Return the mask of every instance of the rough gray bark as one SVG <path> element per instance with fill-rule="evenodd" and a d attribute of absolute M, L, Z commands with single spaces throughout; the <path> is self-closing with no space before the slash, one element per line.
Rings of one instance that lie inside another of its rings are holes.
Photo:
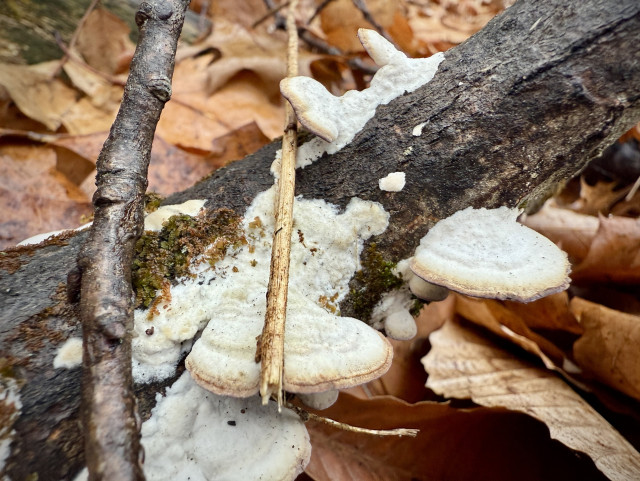
<path fill-rule="evenodd" d="M 297 193 L 309 198 L 321 198 L 344 207 L 352 196 L 380 202 L 391 215 L 391 226 L 375 242 L 386 259 L 396 260 L 410 255 L 422 237 L 436 221 L 470 205 L 478 207 L 514 206 L 534 202 L 573 175 L 640 118 L 640 70 L 636 50 L 640 34 L 640 4 L 634 0 L 611 2 L 593 0 L 572 4 L 559 0 L 543 2 L 520 0 L 465 43 L 447 52 L 436 76 L 429 84 L 378 109 L 377 114 L 345 149 L 297 172 Z M 74 290 L 65 278 L 73 266 L 82 234 L 64 241 L 69 245 L 11 251 L 0 260 L 0 268 L 7 272 L 0 279 L 2 357 L 8 358 L 15 377 L 24 382 L 21 392 L 23 411 L 14 428 L 17 432 L 6 472 L 17 480 L 37 471 L 42 479 L 67 479 L 83 462 L 76 421 L 78 400 L 77 370 L 53 370 L 51 362 L 61 340 L 78 331 L 73 309 L 58 293 Z M 273 184 L 269 169 L 277 144 L 270 145 L 255 154 L 218 171 L 198 185 L 166 200 L 169 204 L 192 198 L 208 198 L 208 209 L 230 208 L 241 214 L 257 194 Z M 407 186 L 399 193 L 381 192 L 377 180 L 393 171 L 407 172 Z M 157 386 L 141 389 L 144 417 Z M 413 126 L 427 121 L 421 136 L 412 136 Z M 348 299 L 340 308 L 347 315 L 353 310 Z"/>

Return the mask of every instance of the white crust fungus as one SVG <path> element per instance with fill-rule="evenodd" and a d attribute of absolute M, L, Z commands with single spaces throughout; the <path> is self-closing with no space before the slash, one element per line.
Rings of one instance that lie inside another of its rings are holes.
<path fill-rule="evenodd" d="M 187 358 L 187 366 L 197 381 L 218 394 L 248 396 L 258 391 L 259 364 L 255 362 L 256 338 L 262 329 L 268 280 L 273 226 L 274 187 L 257 196 L 245 215 L 244 230 L 250 244 L 228 254 L 211 269 L 205 262 L 194 268 L 195 278 L 186 279 L 171 288 L 171 300 L 158 306 L 159 311 L 150 321 L 146 310 L 136 310 L 133 342 L 133 371 L 136 382 L 162 379 L 172 375 L 181 353 L 187 349 L 197 332 L 207 326 Z M 348 292 L 348 282 L 359 267 L 359 257 L 364 240 L 386 230 L 389 216 L 379 204 L 354 198 L 340 215 L 335 207 L 321 200 L 298 199 L 294 203 L 294 223 L 285 346 L 285 388 L 294 392 L 314 392 L 359 384 L 382 375 L 389 367 L 392 356 L 391 346 L 379 333 L 356 319 L 337 317 L 337 305 Z"/>
<path fill-rule="evenodd" d="M 422 135 L 422 131 L 427 122 L 422 122 L 414 127 L 412 131 L 412 135 L 415 136 L 420 136 Z"/>
<path fill-rule="evenodd" d="M 72 369 L 78 367 L 82 364 L 82 339 L 78 337 L 72 337 L 59 347 L 53 362 L 54 369 L 63 368 Z"/>
<path fill-rule="evenodd" d="M 212 479 L 224 481 L 264 480 L 277 481 L 294 480 L 304 469 L 310 460 L 311 448 L 308 434 L 304 424 L 294 412 L 284 407 L 280 414 L 275 402 L 263 407 L 259 398 L 241 399 L 218 396 L 199 387 L 186 372 L 167 390 L 166 396 L 156 395 L 157 403 L 150 418 L 142 424 L 141 442 L 145 452 L 144 474 L 148 481 L 176 481 L 180 480 L 205 481 Z M 86 468 L 74 480 L 83 481 L 88 478 Z"/>
<path fill-rule="evenodd" d="M 37 234 L 22 241 L 17 244 L 17 246 L 35 245 L 49 239 L 49 238 L 57 236 L 64 233 L 68 231 L 76 231 L 78 232 L 88 228 L 93 224 L 90 222 L 78 227 L 74 229 L 66 229 Z"/>
<path fill-rule="evenodd" d="M 379 187 L 382 191 L 397 192 L 401 191 L 404 187 L 406 182 L 406 176 L 404 172 L 394 172 L 389 174 L 383 178 L 379 179 Z"/>
<path fill-rule="evenodd" d="M 407 92 L 412 92 L 432 79 L 444 57 L 444 53 L 438 53 L 428 58 L 410 59 L 375 31 L 366 29 L 359 29 L 358 36 L 361 42 L 371 57 L 380 67 L 370 82 L 370 87 L 362 91 L 350 90 L 340 97 L 336 97 L 329 93 L 322 84 L 308 77 L 296 77 L 283 79 L 280 84 L 281 93 L 292 105 L 301 123 L 318 137 L 298 147 L 297 167 L 305 167 L 326 153 L 334 153 L 346 146 L 374 115 L 377 107 L 388 103 Z M 278 170 L 272 166 L 272 172 Z"/>
<path fill-rule="evenodd" d="M 469 207 L 437 223 L 421 241 L 411 265 L 413 272 L 424 280 L 471 296 L 502 299 L 509 299 L 528 302 L 568 288 L 570 266 L 566 254 L 545 237 L 517 222 L 519 211 L 505 207 L 488 210 L 483 208 L 478 210 Z"/>
<path fill-rule="evenodd" d="M 141 431 L 146 461 L 144 467 L 146 478 L 150 481 L 197 480 L 206 481 L 215 473 L 215 480 L 292 480 L 303 471 L 310 459 L 311 447 L 307 431 L 302 422 L 296 414 L 285 408 L 279 414 L 275 402 L 263 407 L 259 398 L 240 399 L 218 396 L 208 392 L 195 384 L 187 372 L 167 391 L 165 398 L 157 394 L 158 401 L 150 419 L 143 424 Z"/>

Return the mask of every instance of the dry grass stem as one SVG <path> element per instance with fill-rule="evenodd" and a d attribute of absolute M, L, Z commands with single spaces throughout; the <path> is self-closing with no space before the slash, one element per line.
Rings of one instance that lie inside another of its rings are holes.
<path fill-rule="evenodd" d="M 282 155 L 276 202 L 275 224 L 267 299 L 265 322 L 258 348 L 261 363 L 260 388 L 263 404 L 267 403 L 273 393 L 276 397 L 280 410 L 283 400 L 284 342 L 290 259 L 291 239 L 293 223 L 293 208 L 295 184 L 295 170 L 297 146 L 297 124 L 295 114 L 291 106 L 287 102 L 286 107 L 285 128 L 282 145 Z M 287 76 L 292 77 L 298 75 L 298 41 L 295 14 L 298 1 L 294 0 L 290 2 L 287 18 L 288 43 L 287 60 Z"/>

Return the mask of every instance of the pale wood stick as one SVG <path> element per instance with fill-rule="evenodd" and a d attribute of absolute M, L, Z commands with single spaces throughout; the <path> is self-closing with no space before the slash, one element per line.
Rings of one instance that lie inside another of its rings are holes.
<path fill-rule="evenodd" d="M 267 404 L 272 394 L 276 395 L 279 411 L 283 402 L 284 341 L 290 259 L 291 239 L 293 224 L 293 208 L 295 184 L 295 172 L 297 145 L 297 124 L 295 114 L 290 104 L 286 103 L 285 127 L 282 145 L 282 153 L 276 205 L 274 237 L 273 241 L 265 320 L 262 334 L 258 343 L 258 351 L 257 356 L 261 361 L 260 392 L 263 404 Z M 287 60 L 287 76 L 292 77 L 298 75 L 298 40 L 295 19 L 297 0 L 292 0 L 289 6 L 287 18 L 288 43 Z"/>

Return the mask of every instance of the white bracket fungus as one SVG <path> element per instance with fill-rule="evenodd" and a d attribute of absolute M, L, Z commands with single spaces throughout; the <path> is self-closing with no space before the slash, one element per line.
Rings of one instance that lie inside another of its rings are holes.
<path fill-rule="evenodd" d="M 417 327 L 414 319 L 410 312 L 406 309 L 393 312 L 386 317 L 384 323 L 385 331 L 389 337 L 398 340 L 411 340 L 417 333 Z"/>
<path fill-rule="evenodd" d="M 442 301 L 448 296 L 449 290 L 445 287 L 430 283 L 415 275 L 412 275 L 409 281 L 409 288 L 414 295 L 418 298 L 427 301 Z"/>
<path fill-rule="evenodd" d="M 471 296 L 502 299 L 509 299 L 528 302 L 568 288 L 570 266 L 566 254 L 545 237 L 517 222 L 519 210 L 502 207 L 495 209 L 474 209 L 469 207 L 437 223 L 421 241 L 411 265 L 413 272 L 424 280 Z"/>
<path fill-rule="evenodd" d="M 300 393 L 311 393 L 355 386 L 379 377 L 389 369 L 392 358 L 392 348 L 383 336 L 362 322 L 353 318 L 336 316 L 306 298 L 295 286 L 290 284 L 284 346 L 284 371 L 283 386 L 286 391 Z M 256 338 L 261 332 L 265 309 L 264 304 L 266 287 L 250 292 L 240 289 L 228 293 L 224 308 L 209 324 L 187 358 L 186 365 L 196 382 L 215 393 L 236 396 L 249 396 L 258 392 L 259 378 L 259 365 L 255 363 Z"/>
<path fill-rule="evenodd" d="M 216 393 L 243 396 L 253 395 L 258 389 L 259 366 L 255 361 L 256 338 L 261 332 L 264 316 L 273 228 L 274 188 L 257 195 L 245 215 L 244 228 L 249 244 L 227 254 L 213 269 L 205 263 L 194 268 L 195 278 L 188 278 L 171 287 L 170 300 L 158 306 L 158 312 L 150 321 L 147 311 L 137 310 L 135 314 L 135 333 L 132 341 L 134 378 L 139 382 L 165 378 L 172 375 L 181 353 L 198 331 L 207 326 L 187 358 L 187 366 L 196 380 Z M 381 375 L 388 369 L 392 356 L 391 346 L 379 333 L 360 321 L 337 316 L 337 305 L 348 292 L 348 283 L 358 267 L 364 240 L 385 230 L 388 224 L 388 215 L 379 204 L 354 198 L 340 215 L 335 207 L 321 200 L 298 199 L 294 204 L 294 230 L 292 242 L 290 283 L 285 343 L 285 388 L 294 392 L 315 392 L 362 383 Z"/>
<path fill-rule="evenodd" d="M 401 191 L 404 187 L 406 182 L 406 176 L 404 172 L 392 172 L 383 178 L 379 179 L 379 187 L 382 191 L 397 192 Z"/>
<path fill-rule="evenodd" d="M 320 83 L 309 77 L 296 77 L 283 79 L 280 84 L 281 93 L 292 105 L 301 124 L 319 137 L 298 147 L 297 166 L 303 167 L 311 163 L 325 152 L 334 153 L 346 146 L 374 115 L 377 107 L 388 103 L 407 92 L 412 92 L 432 79 L 444 57 L 444 53 L 438 53 L 428 58 L 410 59 L 374 30 L 358 29 L 358 36 L 365 49 L 380 68 L 370 82 L 370 87 L 361 91 L 350 90 L 340 97 L 334 96 Z"/>
<path fill-rule="evenodd" d="M 259 398 L 240 399 L 218 396 L 199 387 L 191 378 L 188 373 L 184 373 L 167 391 L 165 396 L 157 394 L 157 403 L 150 418 L 142 424 L 141 442 L 145 452 L 144 474 L 148 481 L 172 481 L 181 480 L 204 481 L 211 479 L 230 481 L 256 480 L 260 479 L 278 481 L 293 480 L 303 471 L 310 459 L 311 447 L 308 434 L 304 424 L 294 412 L 284 407 L 280 414 L 274 402 L 262 407 Z M 87 480 L 86 468 L 74 481 Z"/>

